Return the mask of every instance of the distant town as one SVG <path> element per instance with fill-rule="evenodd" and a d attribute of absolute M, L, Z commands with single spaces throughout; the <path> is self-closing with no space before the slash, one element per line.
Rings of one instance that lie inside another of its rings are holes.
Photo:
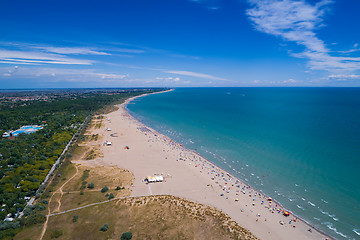
<path fill-rule="evenodd" d="M 129 91 L 129 89 L 103 89 L 50 89 L 42 90 L 44 89 L 26 90 L 0 90 L 0 105 L 6 105 L 11 107 L 20 106 L 25 106 L 30 104 L 36 101 L 43 101 L 45 102 L 57 100 L 61 98 L 68 99 L 75 99 L 79 97 L 87 97 L 91 94 L 96 94 L 109 95 L 120 94 Z M 147 89 L 131 89 L 131 91 L 142 91 Z"/>

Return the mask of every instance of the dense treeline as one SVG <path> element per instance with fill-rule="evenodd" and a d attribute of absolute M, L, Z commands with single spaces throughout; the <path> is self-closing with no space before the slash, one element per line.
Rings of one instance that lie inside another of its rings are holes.
<path fill-rule="evenodd" d="M 46 176 L 52 166 L 61 154 L 66 145 L 77 131 L 86 118 L 88 116 L 108 104 L 123 100 L 129 97 L 156 90 L 142 90 L 130 91 L 110 94 L 106 93 L 80 93 L 71 99 L 61 98 L 56 99 L 50 102 L 42 101 L 36 101 L 24 106 L 16 106 L 11 108 L 0 105 L 0 133 L 12 129 L 16 129 L 24 125 L 44 125 L 43 129 L 31 134 L 21 134 L 12 140 L 4 138 L 0 141 L 0 203 L 1 207 L 0 216 L 0 222 L 7 217 L 15 217 L 22 211 L 25 206 L 26 202 L 25 198 L 33 196 Z"/>
<path fill-rule="evenodd" d="M 134 94 L 144 93 L 139 90 L 134 92 L 124 92 L 116 94 L 88 93 L 80 94 L 76 97 L 73 96 L 69 99 L 60 97 L 52 101 L 35 101 L 23 106 L 21 105 L 10 108 L 8 104 L 0 104 L 0 131 L 5 131 L 11 129 L 16 129 L 23 125 L 30 124 L 40 124 L 44 121 L 47 121 L 49 116 L 60 113 L 67 113 L 74 114 L 78 112 L 90 112 L 115 101 L 122 97 L 131 96 Z"/>

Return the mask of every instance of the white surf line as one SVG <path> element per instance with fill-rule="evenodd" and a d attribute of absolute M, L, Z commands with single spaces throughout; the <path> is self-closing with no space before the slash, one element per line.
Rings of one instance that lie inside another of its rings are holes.
<path fill-rule="evenodd" d="M 147 184 L 149 191 L 150 195 L 153 195 L 150 185 L 151 184 Z"/>

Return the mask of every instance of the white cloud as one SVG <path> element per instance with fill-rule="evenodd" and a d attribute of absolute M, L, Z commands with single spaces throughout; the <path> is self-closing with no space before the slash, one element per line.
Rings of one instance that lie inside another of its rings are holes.
<path fill-rule="evenodd" d="M 145 53 L 146 51 L 144 50 L 136 49 L 120 48 L 111 48 L 113 49 L 108 49 L 115 52 L 130 53 Z"/>
<path fill-rule="evenodd" d="M 217 6 L 212 6 L 207 8 L 210 10 L 219 10 L 219 7 Z"/>
<path fill-rule="evenodd" d="M 170 54 L 169 56 L 175 57 L 178 58 L 187 58 L 195 60 L 200 60 L 201 58 L 197 56 L 191 56 L 180 54 Z"/>
<path fill-rule="evenodd" d="M 297 81 L 293 79 L 292 80 L 291 78 L 282 82 L 286 83 L 296 83 Z"/>
<path fill-rule="evenodd" d="M 9 77 L 13 77 L 14 79 L 21 78 L 34 78 L 39 80 L 37 81 L 56 82 L 64 81 L 71 82 L 98 82 L 102 83 L 107 82 L 114 82 L 126 79 L 129 75 L 125 74 L 106 73 L 91 69 L 69 69 L 51 68 L 33 67 L 29 68 L 25 67 L 20 67 L 16 72 L 12 71 L 7 68 L 0 68 L 0 76 Z"/>
<path fill-rule="evenodd" d="M 256 29 L 263 32 L 283 38 L 284 40 L 293 42 L 306 48 L 303 53 L 292 54 L 292 56 L 309 59 L 309 67 L 312 69 L 332 71 L 354 71 L 360 69 L 360 57 L 349 58 L 338 56 L 331 56 L 330 51 L 325 44 L 323 40 L 319 39 L 316 35 L 315 30 L 322 26 L 323 17 L 328 5 L 334 1 L 328 0 L 322 0 L 313 6 L 304 0 L 248 0 L 253 8 L 247 10 L 247 14 L 253 22 Z"/>
<path fill-rule="evenodd" d="M 360 75 L 351 74 L 349 75 L 336 74 L 332 74 L 327 77 L 324 79 L 333 80 L 344 81 L 360 79 Z"/>
<path fill-rule="evenodd" d="M 179 82 L 180 80 L 180 78 L 178 77 L 156 77 L 155 79 L 160 81 L 160 80 L 164 82 Z"/>
<path fill-rule="evenodd" d="M 112 74 L 98 73 L 97 75 L 103 79 L 123 79 L 128 76 L 126 75 Z"/>
<path fill-rule="evenodd" d="M 135 54 L 140 53 L 144 53 L 145 51 L 140 49 L 124 48 L 115 47 L 106 45 L 101 47 L 62 47 L 45 45 L 11 42 L 0 42 L 0 63 L 20 64 L 43 65 L 41 64 L 82 65 L 91 65 L 95 63 L 95 61 L 82 58 L 80 59 L 75 56 L 80 55 L 103 56 L 111 55 L 125 57 L 133 57 L 130 55 L 119 55 L 119 53 L 131 53 Z"/>
<path fill-rule="evenodd" d="M 7 50 L 1 50 L 0 48 L 0 63 L 3 62 L 10 62 L 22 64 L 23 63 L 47 64 L 65 64 L 70 65 L 68 64 L 81 65 L 90 65 L 95 61 L 80 59 L 76 59 L 68 57 L 64 55 L 63 55 L 48 53 L 29 51 Z"/>
<path fill-rule="evenodd" d="M 313 31 L 320 22 L 324 11 L 319 7 L 325 5 L 323 4 L 312 6 L 303 1 L 287 0 L 250 0 L 250 3 L 255 6 L 251 9 L 247 10 L 247 13 L 250 18 L 255 24 L 255 28 L 266 33 L 283 37 L 285 40 L 294 41 L 305 46 L 311 50 L 320 51 L 324 52 L 326 49 L 323 42 L 316 37 Z M 320 1 L 324 3 L 330 1 Z"/>
<path fill-rule="evenodd" d="M 189 1 L 193 2 L 206 5 L 207 7 L 207 9 L 211 10 L 215 10 L 215 11 L 220 9 L 220 0 L 191 0 Z"/>
<path fill-rule="evenodd" d="M 71 46 L 60 47 L 56 46 L 44 45 L 27 43 L 11 42 L 0 42 L 1 46 L 9 47 L 18 49 L 31 51 L 35 50 L 39 50 L 43 52 L 63 54 L 84 55 L 113 55 L 112 53 L 118 52 L 125 53 L 146 53 L 145 49 L 141 49 L 141 47 L 137 47 L 129 44 L 121 44 L 127 47 L 122 47 L 112 46 L 115 44 L 110 43 L 105 43 L 100 45 L 96 47 Z M 82 42 L 81 45 L 85 45 Z"/>
<path fill-rule="evenodd" d="M 336 52 L 345 53 L 351 53 L 360 51 L 360 48 L 357 46 L 359 46 L 357 43 L 352 46 L 354 47 L 348 50 L 338 51 Z"/>
<path fill-rule="evenodd" d="M 208 74 L 194 72 L 181 70 L 172 70 L 157 68 L 144 67 L 140 66 L 130 65 L 119 64 L 109 63 L 107 64 L 112 65 L 126 68 L 133 69 L 147 70 L 154 71 L 159 71 L 165 73 L 176 74 L 185 76 L 189 76 L 199 78 L 204 78 L 213 80 L 222 81 L 235 82 L 232 80 L 228 80 L 228 79 L 215 76 Z M 161 80 L 169 79 L 169 78 L 160 77 L 157 77 L 154 79 Z M 172 79 L 175 81 L 180 81 L 178 79 L 170 77 L 171 80 Z"/>
<path fill-rule="evenodd" d="M 9 77 L 16 73 L 17 72 L 19 68 L 18 66 L 14 66 L 14 67 L 8 69 L 6 73 L 2 73 L 3 76 Z"/>
<path fill-rule="evenodd" d="M 183 75 L 188 76 L 200 78 L 204 78 L 208 79 L 224 81 L 230 81 L 226 79 L 214 76 L 207 74 L 192 72 L 188 71 L 172 70 L 163 70 L 163 72 L 167 73 Z"/>
<path fill-rule="evenodd" d="M 360 69 L 360 58 L 348 57 L 339 57 L 331 56 L 327 53 L 305 51 L 305 52 L 297 54 L 292 54 L 293 56 L 303 58 L 308 58 L 309 60 L 309 64 L 311 69 L 317 70 L 340 71 L 345 71 L 349 72 L 356 71 Z"/>
<path fill-rule="evenodd" d="M 61 47 L 43 46 L 35 46 L 31 48 L 43 50 L 46 52 L 62 54 L 74 54 L 93 55 L 110 55 L 112 54 L 101 51 L 94 50 L 89 48 L 81 47 Z"/>

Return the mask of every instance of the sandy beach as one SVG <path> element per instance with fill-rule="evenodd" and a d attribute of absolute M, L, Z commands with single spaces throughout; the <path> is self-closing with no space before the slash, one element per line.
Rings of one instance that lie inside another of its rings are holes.
<path fill-rule="evenodd" d="M 104 141 L 112 141 L 110 146 L 101 145 L 101 152 L 105 155 L 95 161 L 99 163 L 116 166 L 127 169 L 134 174 L 135 179 L 132 189 L 131 196 L 142 196 L 166 194 L 180 197 L 214 207 L 229 215 L 232 219 L 261 239 L 324 239 L 329 238 L 306 224 L 292 215 L 285 217 L 281 206 L 272 201 L 268 201 L 268 197 L 254 190 L 249 186 L 227 173 L 210 162 L 167 137 L 146 126 L 135 119 L 126 111 L 125 107 L 133 98 L 127 100 L 124 104 L 118 105 L 119 110 L 106 115 L 103 126 L 100 132 Z M 162 175 L 166 181 L 146 184 L 143 179 L 156 174 Z"/>

